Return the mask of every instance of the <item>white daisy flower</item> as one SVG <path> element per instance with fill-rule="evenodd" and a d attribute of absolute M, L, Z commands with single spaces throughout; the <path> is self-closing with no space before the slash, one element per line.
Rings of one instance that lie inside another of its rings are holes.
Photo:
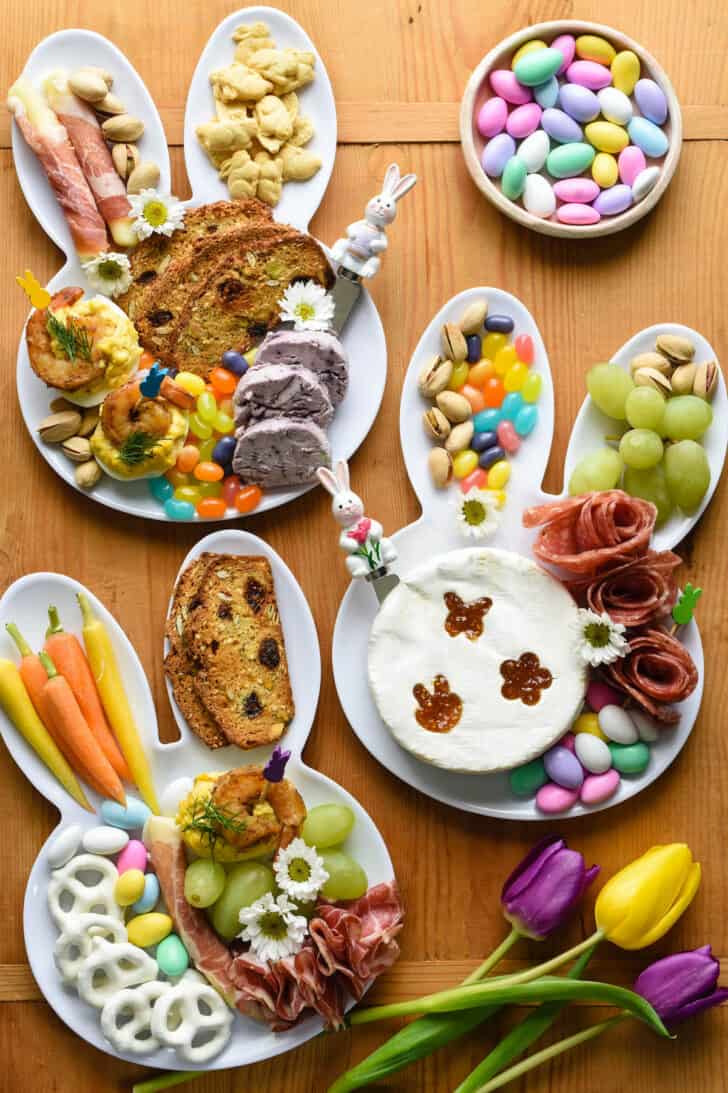
<path fill-rule="evenodd" d="M 296 953 L 301 949 L 308 931 L 308 924 L 306 918 L 296 913 L 296 907 L 284 892 L 275 899 L 271 893 L 267 893 L 249 906 L 242 908 L 239 914 L 239 921 L 244 926 L 239 936 L 242 940 L 250 943 L 252 953 L 260 960 L 274 962 Z"/>
<path fill-rule="evenodd" d="M 323 861 L 314 848 L 309 846 L 300 837 L 295 839 L 285 848 L 279 851 L 274 864 L 274 871 L 277 884 L 290 898 L 300 901 L 312 901 L 329 878 L 329 874 L 324 867 Z"/>
<path fill-rule="evenodd" d="M 629 641 L 624 637 L 625 625 L 614 622 L 607 613 L 597 613 L 589 609 L 578 609 L 578 619 L 576 624 L 578 635 L 579 652 L 586 663 L 594 667 L 604 664 L 610 664 L 627 654 L 629 650 Z"/>
<path fill-rule="evenodd" d="M 293 322 L 295 330 L 324 330 L 329 327 L 334 316 L 334 301 L 330 294 L 312 279 L 304 282 L 298 282 L 288 285 L 280 302 L 280 319 L 284 322 Z"/>
<path fill-rule="evenodd" d="M 173 196 L 164 196 L 154 189 L 146 189 L 137 194 L 129 195 L 128 199 L 131 205 L 135 231 L 140 240 L 146 238 L 154 233 L 158 233 L 168 236 L 183 226 L 185 211 L 180 200 Z"/>
<path fill-rule="evenodd" d="M 456 504 L 456 519 L 460 530 L 466 537 L 476 539 L 488 538 L 495 532 L 500 523 L 500 512 L 503 502 L 499 491 L 489 490 L 482 490 L 474 487 L 465 494 L 460 494 Z"/>
<path fill-rule="evenodd" d="M 127 291 L 132 281 L 130 262 L 126 254 L 114 252 L 105 252 L 83 263 L 82 267 L 85 275 L 92 289 L 110 297 L 115 297 Z"/>

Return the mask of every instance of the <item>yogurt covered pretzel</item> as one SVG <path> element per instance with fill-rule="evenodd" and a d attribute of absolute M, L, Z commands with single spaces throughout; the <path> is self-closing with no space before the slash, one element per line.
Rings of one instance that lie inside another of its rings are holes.
<path fill-rule="evenodd" d="M 105 1003 L 101 1012 L 100 1021 L 104 1036 L 119 1051 L 142 1055 L 150 1053 L 158 1049 L 162 1043 L 151 1033 L 151 1023 L 153 1010 L 160 997 L 173 989 L 170 983 L 157 980 L 152 980 L 133 988 L 125 988 L 112 995 Z M 120 1018 L 124 1023 L 119 1024 Z"/>
<path fill-rule="evenodd" d="M 82 913 L 75 916 L 68 915 L 63 929 L 54 946 L 54 960 L 63 981 L 68 984 L 75 984 L 82 965 L 91 952 L 94 938 L 101 937 L 113 942 L 123 942 L 127 940 L 127 930 L 122 920 L 110 915 L 91 913 Z"/>
<path fill-rule="evenodd" d="M 93 937 L 90 955 L 82 962 L 78 973 L 77 986 L 79 996 L 90 1005 L 100 1010 L 109 999 L 123 989 L 156 979 L 158 972 L 157 962 L 148 953 L 127 941 L 110 942 L 100 937 Z"/>
<path fill-rule="evenodd" d="M 62 931 L 75 922 L 80 914 L 95 912 L 123 921 L 123 913 L 114 897 L 114 887 L 119 875 L 114 863 L 99 855 L 82 854 L 74 857 L 63 867 L 53 871 L 48 886 L 48 908 L 55 924 Z"/>
<path fill-rule="evenodd" d="M 204 1063 L 219 1053 L 229 1041 L 233 1015 L 216 990 L 196 977 L 184 976 L 177 984 L 159 998 L 153 1008 L 151 1019 L 151 1031 L 153 1036 L 166 1046 L 174 1047 L 181 1056 L 190 1063 Z M 194 1042 L 199 1033 L 205 1036 L 204 1041 L 198 1044 Z"/>

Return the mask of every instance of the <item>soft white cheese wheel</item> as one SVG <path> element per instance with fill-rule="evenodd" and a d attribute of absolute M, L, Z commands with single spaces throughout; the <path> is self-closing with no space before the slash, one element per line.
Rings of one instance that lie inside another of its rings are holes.
<path fill-rule="evenodd" d="M 381 717 L 402 747 L 427 762 L 452 771 L 479 773 L 513 768 L 540 755 L 566 732 L 581 709 L 588 680 L 587 669 L 578 651 L 577 605 L 559 582 L 539 566 L 521 555 L 496 549 L 469 548 L 437 556 L 412 571 L 386 598 L 371 628 L 368 661 L 369 683 Z M 463 703 L 460 720 L 449 732 L 432 732 L 418 724 L 413 688 L 420 683 L 432 694 L 434 678 L 442 674 Z M 553 680 L 534 706 L 502 696 L 501 664 L 528 652 L 538 655 L 540 666 L 549 670 Z M 452 591 L 466 603 L 490 596 L 492 605 L 483 618 L 483 634 L 473 642 L 463 632 L 451 637 L 444 627 L 448 612 L 443 596 Z"/>

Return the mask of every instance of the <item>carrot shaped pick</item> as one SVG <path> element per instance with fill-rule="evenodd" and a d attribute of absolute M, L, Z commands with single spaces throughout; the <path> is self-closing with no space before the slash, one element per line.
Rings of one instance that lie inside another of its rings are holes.
<path fill-rule="evenodd" d="M 57 670 L 49 655 L 43 651 L 39 655 L 48 677 L 43 690 L 56 730 L 66 743 L 72 755 L 77 769 L 85 781 L 104 796 L 125 805 L 126 801 L 124 791 L 118 776 L 105 756 L 90 729 L 68 682 Z"/>
<path fill-rule="evenodd" d="M 132 782 L 132 777 L 127 764 L 113 736 L 103 709 L 92 671 L 82 647 L 76 636 L 63 630 L 56 606 L 48 606 L 50 624 L 46 633 L 45 650 L 51 658 L 59 674 L 66 679 L 77 701 L 82 713 L 101 749 L 120 779 Z M 46 680 L 47 675 L 40 665 Z"/>

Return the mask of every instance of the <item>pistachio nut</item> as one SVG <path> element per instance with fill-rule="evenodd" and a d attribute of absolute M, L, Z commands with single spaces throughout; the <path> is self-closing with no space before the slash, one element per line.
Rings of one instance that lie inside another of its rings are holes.
<path fill-rule="evenodd" d="M 53 413 L 42 420 L 38 427 L 38 432 L 42 440 L 47 443 L 60 443 L 75 435 L 81 423 L 82 417 L 76 409 L 71 410 L 63 410 Z"/>
<path fill-rule="evenodd" d="M 116 115 L 124 115 L 126 112 L 125 106 L 119 98 L 109 91 L 103 100 L 94 104 L 94 109 L 98 112 L 102 114 L 111 116 Z"/>
<path fill-rule="evenodd" d="M 95 406 L 84 409 L 81 422 L 76 435 L 80 437 L 87 437 L 91 435 L 97 427 L 99 420 L 99 407 Z"/>
<path fill-rule="evenodd" d="M 82 100 L 92 104 L 102 101 L 108 93 L 108 88 L 104 79 L 97 73 L 87 69 L 81 69 L 72 73 L 68 80 L 68 86 L 72 93 Z"/>
<path fill-rule="evenodd" d="M 462 395 L 452 391 L 446 390 L 440 393 L 436 399 L 437 406 L 451 423 L 456 424 L 466 421 L 471 417 L 472 411 L 469 401 Z"/>
<path fill-rule="evenodd" d="M 464 335 L 480 333 L 489 308 L 486 300 L 472 302 L 466 309 L 461 318 L 459 326 Z"/>
<path fill-rule="evenodd" d="M 467 344 L 463 333 L 458 325 L 454 323 L 445 323 L 441 332 L 441 341 L 443 352 L 446 358 L 455 363 L 459 363 L 465 360 L 467 353 Z"/>
<path fill-rule="evenodd" d="M 93 458 L 77 465 L 74 471 L 74 478 L 78 486 L 83 489 L 90 489 L 97 484 L 103 474 L 99 465 Z"/>
<path fill-rule="evenodd" d="M 434 406 L 423 414 L 423 423 L 425 430 L 431 438 L 439 441 L 443 441 L 449 436 L 451 429 L 450 423 L 442 412 Z"/>
<path fill-rule="evenodd" d="M 667 397 L 671 394 L 672 388 L 670 379 L 662 373 L 656 369 L 647 367 L 638 369 L 634 374 L 633 378 L 636 386 L 648 386 L 658 391 Z"/>
<path fill-rule="evenodd" d="M 432 480 L 436 488 L 441 488 L 445 487 L 452 477 L 452 460 L 450 455 L 444 448 L 436 447 L 431 450 L 428 457 L 428 464 Z"/>
<path fill-rule="evenodd" d="M 66 457 L 75 462 L 80 463 L 85 462 L 91 459 L 91 449 L 89 440 L 85 437 L 76 435 L 64 440 L 61 445 L 61 449 Z"/>
<path fill-rule="evenodd" d="M 126 113 L 122 113 L 108 118 L 101 126 L 104 137 L 111 142 L 133 142 L 139 139 L 144 131 L 144 122 Z"/>
<path fill-rule="evenodd" d="M 98 66 L 86 65 L 78 72 L 90 73 L 100 77 L 105 83 L 109 91 L 113 85 L 113 75 L 106 70 Z"/>
<path fill-rule="evenodd" d="M 145 189 L 158 187 L 160 177 L 160 169 L 156 164 L 150 161 L 145 161 L 135 166 L 128 178 L 127 185 L 127 192 L 131 194 L 136 194 Z"/>
<path fill-rule="evenodd" d="M 419 376 L 418 387 L 421 394 L 425 397 L 433 399 L 439 394 L 446 389 L 452 375 L 453 365 L 450 360 L 442 360 L 439 355 L 432 358 L 426 365 Z"/>
<path fill-rule="evenodd" d="M 692 390 L 695 395 L 706 401 L 711 401 L 715 393 L 719 379 L 719 370 L 717 365 L 714 361 L 710 361 L 697 365 L 695 373 L 694 382 Z"/>
<path fill-rule="evenodd" d="M 679 335 L 665 334 L 658 336 L 655 342 L 655 349 L 675 365 L 691 362 L 695 353 L 695 348 L 689 340 Z"/>
<path fill-rule="evenodd" d="M 468 448 L 473 437 L 474 427 L 472 420 L 469 420 L 455 426 L 451 431 L 445 442 L 445 449 L 452 454 L 462 451 Z"/>
<path fill-rule="evenodd" d="M 51 401 L 50 406 L 51 413 L 58 413 L 62 411 L 73 410 L 77 408 L 63 397 L 57 397 Z"/>
<path fill-rule="evenodd" d="M 672 363 L 661 354 L 656 352 L 644 352 L 634 357 L 630 363 L 630 370 L 633 375 L 638 370 L 644 368 L 650 368 L 655 369 L 665 375 L 669 376 L 672 370 Z"/>
<path fill-rule="evenodd" d="M 140 157 L 138 149 L 134 143 L 120 143 L 114 145 L 111 150 L 111 155 L 114 166 L 118 174 L 122 180 L 127 180 L 140 161 Z"/>
<path fill-rule="evenodd" d="M 671 385 L 673 394 L 678 395 L 684 395 L 692 393 L 695 379 L 697 366 L 693 363 L 687 363 L 677 367 L 672 374 L 671 378 Z"/>

